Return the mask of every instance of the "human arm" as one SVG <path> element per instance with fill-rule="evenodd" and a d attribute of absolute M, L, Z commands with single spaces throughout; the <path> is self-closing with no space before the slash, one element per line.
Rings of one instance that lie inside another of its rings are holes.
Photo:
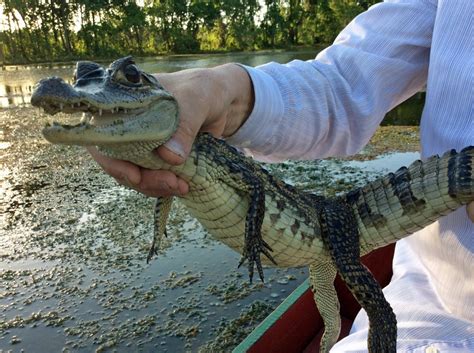
<path fill-rule="evenodd" d="M 305 61 L 296 60 L 287 64 L 270 63 L 254 69 L 248 67 L 255 89 L 255 105 L 251 116 L 238 132 L 227 141 L 244 149 L 258 159 L 268 161 L 278 161 L 288 159 L 309 159 L 324 158 L 329 156 L 354 154 L 366 144 L 387 112 L 392 108 L 423 88 L 426 83 L 432 34 L 436 15 L 436 7 L 433 2 L 425 0 L 411 1 L 388 1 L 378 4 L 356 18 L 341 32 L 334 44 L 319 54 L 315 60 Z"/>

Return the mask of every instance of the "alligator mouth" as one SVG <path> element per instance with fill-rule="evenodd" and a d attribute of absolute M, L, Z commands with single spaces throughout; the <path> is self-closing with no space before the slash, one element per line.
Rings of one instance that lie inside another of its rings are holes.
<path fill-rule="evenodd" d="M 113 94 L 107 94 L 104 87 L 91 84 L 87 89 L 76 88 L 72 86 L 59 77 L 52 77 L 41 80 L 36 86 L 31 99 L 31 104 L 44 109 L 47 114 L 54 115 L 61 112 L 66 114 L 83 113 L 83 118 L 80 122 L 98 126 L 105 125 L 117 119 L 131 119 L 142 114 L 147 110 L 151 110 L 153 105 L 157 104 L 160 100 L 173 99 L 168 93 L 163 90 L 155 90 L 154 94 L 141 98 L 135 98 L 129 93 L 122 90 L 117 90 L 118 102 L 114 102 Z M 55 126 L 62 125 L 58 122 L 53 122 Z"/>
<path fill-rule="evenodd" d="M 69 125 L 56 121 L 55 120 L 47 125 L 63 126 L 69 128 L 80 125 L 103 126 L 116 124 L 126 119 L 130 120 L 138 118 L 148 110 L 150 110 L 150 106 L 139 108 L 118 107 L 107 109 L 95 106 L 89 103 L 80 102 L 71 104 L 63 103 L 49 103 L 48 106 L 43 107 L 45 112 L 52 115 L 61 112 L 67 114 L 73 114 L 82 113 L 82 117 L 78 125 Z"/>
<path fill-rule="evenodd" d="M 147 95 L 134 97 L 133 92 L 123 91 L 114 94 L 105 92 L 102 86 L 89 86 L 87 91 L 83 89 L 76 89 L 57 77 L 52 77 L 40 81 L 34 91 L 31 100 L 33 106 L 43 108 L 46 113 L 52 115 L 60 112 L 68 114 L 83 113 L 82 118 L 78 124 L 70 125 L 54 122 L 46 126 L 41 132 L 49 142 L 72 145 L 96 145 L 143 141 L 165 141 L 171 137 L 178 125 L 178 104 L 171 94 L 159 88 L 154 89 Z"/>
<path fill-rule="evenodd" d="M 78 112 L 82 112 L 87 113 L 100 117 L 107 117 L 111 115 L 126 115 L 130 113 L 133 114 L 134 111 L 138 111 L 146 109 L 146 106 L 140 107 L 129 107 L 122 106 L 114 107 L 101 107 L 95 104 L 86 101 L 70 102 L 63 102 L 58 99 L 52 99 L 45 98 L 38 104 L 33 104 L 43 108 L 46 113 L 53 115 L 60 112 L 68 114 L 73 114 Z"/>

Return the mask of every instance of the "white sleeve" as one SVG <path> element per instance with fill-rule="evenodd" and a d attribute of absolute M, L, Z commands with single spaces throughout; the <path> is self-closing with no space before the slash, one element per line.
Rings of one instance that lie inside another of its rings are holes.
<path fill-rule="evenodd" d="M 251 77 L 255 94 L 255 103 L 252 113 L 244 125 L 227 141 L 241 148 L 258 159 L 266 161 L 277 161 L 287 159 L 312 159 L 330 156 L 354 154 L 366 144 L 387 112 L 392 108 L 423 88 L 426 83 L 432 32 L 437 8 L 434 0 L 393 0 L 375 5 L 354 19 L 339 35 L 333 44 L 318 55 L 315 60 L 305 61 L 296 60 L 284 65 L 273 62 L 256 68 L 245 67 Z"/>

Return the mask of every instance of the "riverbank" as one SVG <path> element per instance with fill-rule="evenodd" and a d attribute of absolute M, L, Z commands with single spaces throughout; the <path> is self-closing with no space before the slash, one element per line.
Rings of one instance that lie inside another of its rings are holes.
<path fill-rule="evenodd" d="M 132 55 L 139 61 L 143 61 L 152 59 L 169 58 L 206 57 L 210 55 L 214 56 L 237 55 L 265 55 L 291 52 L 295 53 L 302 52 L 302 53 L 309 52 L 314 53 L 314 56 L 328 45 L 320 44 L 316 46 L 290 46 L 283 48 L 273 48 L 253 50 L 209 50 L 191 51 L 184 53 L 163 52 L 149 53 L 145 55 Z M 109 63 L 111 60 L 111 55 L 105 55 L 103 56 L 73 56 L 60 58 L 56 58 L 49 60 L 42 59 L 26 61 L 25 60 L 9 61 L 5 58 L 0 68 L 7 71 L 9 67 L 32 66 L 51 66 L 74 65 L 77 61 L 86 60 L 102 63 Z M 126 53 L 120 54 L 118 53 L 112 56 L 116 58 L 123 56 L 130 55 L 130 53 Z"/>

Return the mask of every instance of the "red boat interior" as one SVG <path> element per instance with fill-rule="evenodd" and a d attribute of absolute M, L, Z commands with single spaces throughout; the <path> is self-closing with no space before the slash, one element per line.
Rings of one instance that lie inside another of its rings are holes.
<path fill-rule="evenodd" d="M 319 344 L 323 331 L 323 324 L 322 319 L 317 310 L 311 290 L 307 289 L 303 294 L 289 309 L 285 311 L 271 327 L 267 329 L 263 335 L 246 351 L 250 353 L 290 353 L 295 352 L 314 353 L 319 352 Z M 363 257 L 363 262 L 370 270 L 382 286 L 386 286 L 389 282 L 392 276 L 392 262 L 394 250 L 394 244 L 381 248 Z M 354 319 L 360 308 L 359 305 L 340 278 L 338 277 L 335 283 L 341 305 L 342 329 L 340 338 L 344 337 L 348 334 Z"/>

